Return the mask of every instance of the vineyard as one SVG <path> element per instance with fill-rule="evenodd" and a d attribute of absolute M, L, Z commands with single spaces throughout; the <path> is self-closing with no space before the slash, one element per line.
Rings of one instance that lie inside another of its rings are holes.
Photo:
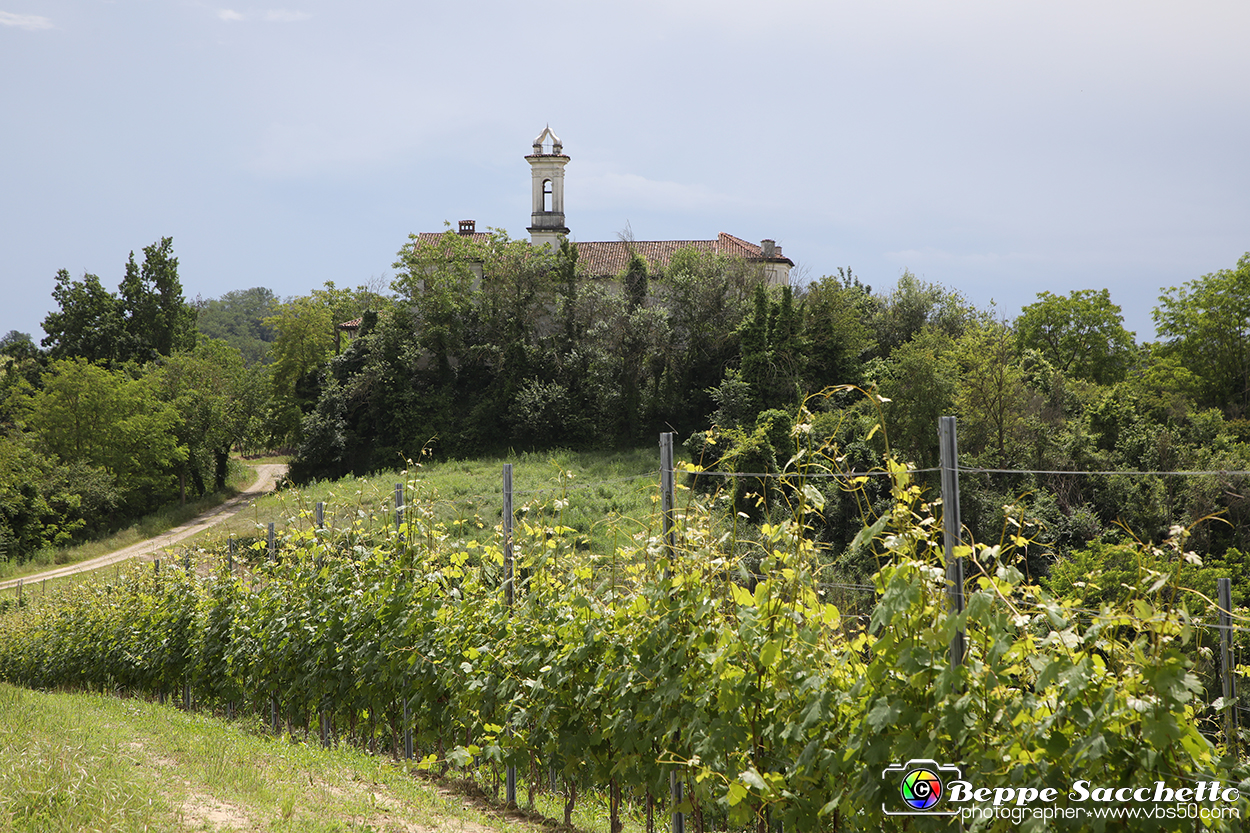
<path fill-rule="evenodd" d="M 658 486 L 648 520 L 623 520 L 604 551 L 564 522 L 568 491 L 535 497 L 509 537 L 504 524 L 449 520 L 414 466 L 393 505 L 359 506 L 320 524 L 309 506 L 273 547 L 260 535 L 229 558 L 224 545 L 189 562 L 137 567 L 117 580 L 78 586 L 12 607 L 0 617 L 0 678 L 28 687 L 81 689 L 177 699 L 228 714 L 256 714 L 297 736 L 358 745 L 402 757 L 408 731 L 418 766 L 438 772 L 460 769 L 493 784 L 513 767 L 523 792 L 558 788 L 566 798 L 566 816 L 587 790 L 608 794 L 614 833 L 626 808 L 635 808 L 653 829 L 678 810 L 696 833 L 716 829 L 855 830 L 954 829 L 948 817 L 886 816 L 899 802 L 898 784 L 882 775 L 887 767 L 921 759 L 957 763 L 968 783 L 1058 792 L 1061 806 L 1078 779 L 1112 788 L 1218 781 L 1238 786 L 1248 773 L 1226 731 L 1233 703 L 1214 700 L 1215 605 L 1175 590 L 1174 576 L 1143 569 L 1127 603 L 1087 609 L 1049 595 L 1019 570 L 1028 541 L 1020 530 L 1000 541 L 960 546 L 965 562 L 964 607 L 957 613 L 949 605 L 939 505 L 889 456 L 879 469 L 845 477 L 835 447 L 816 447 L 801 421 L 793 434 L 801 449 L 777 481 L 791 514 L 756 527 L 724 509 L 729 500 L 679 485 L 667 536 Z M 840 488 L 862 502 L 865 518 L 855 544 L 875 551 L 879 568 L 870 588 L 838 585 L 830 556 L 804 522 L 823 499 L 811 480 L 841 473 Z M 1239 829 L 1237 821 L 1140 819 L 1134 830 Z M 969 830 L 1054 829 L 1053 823 L 991 816 L 973 822 Z M 1179 570 L 1186 561 L 1186 530 L 1176 529 L 1164 552 Z M 1118 829 L 1116 819 L 1087 819 L 1071 829 Z M 950 645 L 963 633 L 962 662 L 953 662 Z M 870 479 L 883 497 L 867 498 Z"/>

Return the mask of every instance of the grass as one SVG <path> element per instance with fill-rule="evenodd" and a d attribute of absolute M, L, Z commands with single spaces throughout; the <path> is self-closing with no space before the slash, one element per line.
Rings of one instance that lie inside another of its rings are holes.
<path fill-rule="evenodd" d="M 97 694 L 33 692 L 0 683 L 0 831 L 183 831 L 216 830 L 277 831 L 375 831 L 453 830 L 481 833 L 562 818 L 564 796 L 544 789 L 536 794 L 533 809 L 504 813 L 497 801 L 486 798 L 469 782 L 438 782 L 412 775 L 396 761 L 345 746 L 328 750 L 289 737 L 276 739 L 264 733 L 259 721 L 231 721 L 143 701 Z M 581 792 L 572 818 L 576 830 L 610 833 L 606 797 L 594 791 Z M 628 807 L 623 819 L 628 833 L 639 833 L 645 824 L 640 807 Z M 484 770 L 476 773 L 480 782 L 490 785 L 491 775 Z M 527 789 L 518 784 L 518 801 L 527 803 Z"/>
<path fill-rule="evenodd" d="M 404 831 L 442 828 L 476 831 L 505 829 L 503 820 L 428 782 L 412 778 L 395 762 L 345 747 L 331 750 L 247 732 L 240 724 L 138 700 L 91 694 L 39 693 L 0 684 L 0 829 L 16 831 L 266 830 L 281 831 Z"/>
<path fill-rule="evenodd" d="M 284 490 L 257 500 L 254 506 L 197 537 L 199 545 L 214 548 L 230 536 L 242 539 L 263 536 L 268 523 L 273 522 L 279 534 L 285 527 L 311 524 L 315 503 L 325 502 L 327 525 L 345 529 L 361 517 L 376 524 L 393 523 L 395 484 L 409 482 L 405 500 L 419 504 L 433 522 L 443 524 L 453 537 L 484 538 L 500 521 L 502 513 L 502 464 L 513 464 L 514 506 L 518 523 L 543 516 L 545 523 L 559 522 L 578 531 L 585 547 L 597 552 L 611 552 L 620 537 L 624 518 L 626 528 L 645 529 L 651 520 L 658 493 L 659 454 L 655 448 L 610 452 L 569 452 L 528 453 L 470 460 L 424 460 L 418 468 L 378 473 L 368 477 L 314 482 L 298 489 Z"/>
<path fill-rule="evenodd" d="M 41 572 L 54 567 L 74 564 L 111 553 L 154 537 L 183 524 L 234 497 L 255 480 L 255 472 L 250 468 L 232 463 L 226 489 L 183 504 L 170 504 L 140 519 L 130 526 L 111 535 L 70 547 L 45 549 L 36 553 L 29 559 L 20 563 L 0 560 L 0 580 L 14 579 Z"/>

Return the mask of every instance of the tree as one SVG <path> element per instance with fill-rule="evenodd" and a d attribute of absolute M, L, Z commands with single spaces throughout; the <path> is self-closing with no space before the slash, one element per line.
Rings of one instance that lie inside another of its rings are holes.
<path fill-rule="evenodd" d="M 118 296 L 105 290 L 96 275 L 84 274 L 82 281 L 72 281 L 66 269 L 59 270 L 53 296 L 60 308 L 44 317 L 43 328 L 47 335 L 42 341 L 52 359 L 79 357 L 95 362 L 151 361 L 160 355 L 168 356 L 179 350 L 190 350 L 195 344 L 195 310 L 185 302 L 177 272 L 178 261 L 172 254 L 172 238 L 162 238 L 160 242 L 144 248 L 144 261 L 141 268 L 130 253 Z"/>
<path fill-rule="evenodd" d="M 130 254 L 119 292 L 124 315 L 123 328 L 126 338 L 122 356 L 123 360 L 149 361 L 159 356 L 172 356 L 175 352 L 194 349 L 196 312 L 184 299 L 177 269 L 179 260 L 172 256 L 172 238 L 167 237 L 143 249 L 144 257 L 142 267 L 136 266 L 133 250 Z"/>
<path fill-rule="evenodd" d="M 801 297 L 803 312 L 803 329 L 809 349 L 805 381 L 808 393 L 813 393 L 834 385 L 858 383 L 861 379 L 864 358 L 873 351 L 874 343 L 867 323 L 875 307 L 870 288 L 863 287 L 847 270 L 845 277 L 825 276 L 808 286 Z"/>
<path fill-rule="evenodd" d="M 936 465 L 938 457 L 938 439 L 936 426 L 940 417 L 951 413 L 958 385 L 958 370 L 952 355 L 954 341 L 945 331 L 934 328 L 925 328 L 914 338 L 894 350 L 883 365 L 879 380 L 881 394 L 890 401 L 885 411 L 891 445 L 905 461 L 915 461 L 922 469 Z"/>
<path fill-rule="evenodd" d="M 1153 314 L 1158 332 L 1164 341 L 1167 351 L 1178 357 L 1183 365 L 1199 377 L 1203 403 L 1222 408 L 1231 415 L 1244 415 L 1250 406 L 1250 251 L 1241 257 L 1235 269 L 1224 269 L 1166 290 Z"/>
<path fill-rule="evenodd" d="M 319 378 L 325 364 L 333 355 L 338 324 L 361 316 L 365 311 L 382 309 L 390 301 L 372 287 L 363 285 L 353 289 L 338 289 L 333 282 L 326 282 L 322 288 L 284 302 L 271 317 L 264 319 L 265 326 L 272 328 L 276 335 L 270 349 L 271 367 L 270 431 L 274 440 L 281 444 L 300 442 L 300 421 L 312 411 L 322 390 Z"/>
<path fill-rule="evenodd" d="M 959 417 L 960 450 L 974 456 L 983 450 L 992 452 L 989 459 L 996 467 L 1004 467 L 1013 462 L 1007 446 L 1023 423 L 1029 394 L 1023 383 L 1023 375 L 1017 363 L 1013 332 L 1003 324 L 987 324 L 969 328 L 955 344 L 955 357 L 960 371 L 956 406 Z"/>
<path fill-rule="evenodd" d="M 1055 367 L 1068 374 L 1102 384 L 1112 384 L 1123 379 L 1136 358 L 1134 334 L 1124 328 L 1120 307 L 1110 301 L 1109 290 L 1073 290 L 1066 298 L 1046 291 L 1038 293 L 1038 301 L 1025 307 L 1015 322 L 1015 326 L 1021 349 L 1036 349 Z"/>
<path fill-rule="evenodd" d="M 926 328 L 936 329 L 956 339 L 968 324 L 981 314 L 958 292 L 919 280 L 912 272 L 904 270 L 893 291 L 880 303 L 879 310 L 873 321 L 879 356 L 886 357 L 896 348 L 914 338 Z"/>
<path fill-rule="evenodd" d="M 70 464 L 83 464 L 103 470 L 111 477 L 128 512 L 138 514 L 147 511 L 174 496 L 175 473 L 186 458 L 187 449 L 176 440 L 180 419 L 175 407 L 158 399 L 152 378 L 132 378 L 126 374 L 78 358 L 54 361 L 42 378 L 42 388 L 31 397 L 28 423 L 45 451 Z"/>
<path fill-rule="evenodd" d="M 250 289 L 227 292 L 217 299 L 195 302 L 198 309 L 197 331 L 210 338 L 223 340 L 239 350 L 246 364 L 251 366 L 269 361 L 269 350 L 276 334 L 264 321 L 277 313 L 280 302 L 271 290 L 263 287 L 255 287 Z"/>
<path fill-rule="evenodd" d="M 656 280 L 653 295 L 667 316 L 669 333 L 662 345 L 665 366 L 660 377 L 663 385 L 661 408 L 666 422 L 683 435 L 706 426 L 709 412 L 717 405 L 711 396 L 738 355 L 738 328 L 751 307 L 754 287 L 764 280 L 757 267 L 738 258 L 704 252 L 691 247 L 675 252 L 663 277 Z"/>
<path fill-rule="evenodd" d="M 42 328 L 47 334 L 41 343 L 48 349 L 50 359 L 81 357 L 93 362 L 117 360 L 123 333 L 123 313 L 121 303 L 116 296 L 104 289 L 98 277 L 87 272 L 80 281 L 72 281 L 67 270 L 62 269 L 57 272 L 57 283 L 52 294 L 59 309 L 48 314 L 42 323 Z"/>
<path fill-rule="evenodd" d="M 3 370 L 3 376 L 0 380 L 0 391 L 13 389 L 20 379 L 33 386 L 37 384 L 44 356 L 29 334 L 12 330 L 0 340 L 0 366 Z M 0 422 L 5 419 L 2 393 L 0 393 Z"/>
<path fill-rule="evenodd" d="M 229 454 L 232 445 L 246 434 L 254 413 L 247 400 L 248 375 L 240 352 L 222 340 L 202 339 L 193 351 L 180 353 L 165 360 L 157 373 L 157 382 L 163 399 L 173 405 L 181 416 L 181 426 L 177 433 L 180 443 L 188 449 L 182 473 L 189 477 L 196 494 L 225 489 Z"/>

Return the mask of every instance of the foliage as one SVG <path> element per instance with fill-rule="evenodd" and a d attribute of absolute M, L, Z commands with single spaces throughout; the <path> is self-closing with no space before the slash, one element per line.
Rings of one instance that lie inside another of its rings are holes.
<path fill-rule="evenodd" d="M 1021 349 L 1036 349 L 1056 368 L 1075 377 L 1092 380 L 1100 384 L 1112 384 L 1123 379 L 1134 362 L 1135 354 L 1134 334 L 1124 329 L 1120 306 L 1111 302 L 1109 290 L 1073 290 L 1066 298 L 1045 291 L 1038 294 L 1038 301 L 1023 308 L 1015 323 Z"/>
<path fill-rule="evenodd" d="M 367 285 L 352 289 L 338 289 L 333 282 L 327 281 L 322 288 L 289 300 L 278 307 L 276 312 L 263 320 L 263 324 L 277 334 L 270 347 L 271 369 L 271 391 L 269 421 L 269 432 L 277 445 L 298 442 L 301 436 L 300 422 L 315 407 L 322 390 L 322 374 L 338 343 L 338 324 L 360 317 L 367 311 L 377 311 L 386 307 L 389 300 Z"/>
<path fill-rule="evenodd" d="M 958 368 L 952 360 L 955 344 L 948 332 L 935 328 L 926 328 L 892 352 L 887 363 L 876 362 L 869 373 L 876 376 L 881 394 L 889 403 L 886 412 L 888 434 L 900 455 L 924 468 L 934 467 L 938 459 L 937 428 L 939 417 L 951 413 L 959 386 Z"/>
<path fill-rule="evenodd" d="M 143 248 L 144 260 L 141 268 L 136 265 L 133 252 L 129 256 L 124 277 L 119 288 L 119 298 L 124 315 L 122 328 L 124 340 L 120 350 L 121 360 L 149 361 L 159 356 L 167 356 L 195 347 L 196 310 L 185 302 L 177 272 L 178 260 L 172 256 L 172 238 L 162 238 L 159 242 Z"/>
<path fill-rule="evenodd" d="M 67 464 L 88 466 L 106 473 L 119 495 L 121 507 L 128 513 L 141 514 L 174 496 L 174 473 L 187 457 L 187 448 L 178 443 L 176 433 L 181 418 L 174 408 L 159 399 L 153 378 L 132 378 L 123 371 L 111 371 L 80 358 L 52 361 L 42 380 L 42 387 L 30 397 L 28 424 L 42 449 Z"/>
<path fill-rule="evenodd" d="M 875 307 L 870 288 L 864 287 L 848 272 L 844 277 L 826 276 L 806 287 L 799 296 L 803 312 L 803 328 L 808 344 L 805 382 L 805 390 L 812 393 L 834 385 L 858 384 L 861 380 L 864 360 L 875 348 L 869 323 Z"/>
<path fill-rule="evenodd" d="M 939 331 L 952 338 L 958 337 L 969 322 L 983 315 L 972 307 L 960 293 L 919 279 L 910 271 L 904 270 L 892 291 L 886 296 L 878 300 L 878 308 L 871 321 L 879 357 L 886 356 L 927 329 Z"/>
<path fill-rule="evenodd" d="M 81 358 L 94 362 L 121 363 L 132 361 L 144 362 L 194 346 L 196 311 L 185 302 L 177 272 L 178 261 L 172 254 L 172 237 L 163 239 L 144 248 L 144 263 L 139 267 L 131 251 L 117 296 L 107 292 L 94 274 L 84 274 L 82 281 L 72 281 L 67 270 L 59 270 L 53 294 L 60 310 L 47 314 L 42 326 L 47 335 L 42 341 L 52 359 Z"/>
<path fill-rule="evenodd" d="M 60 309 L 47 315 L 41 325 L 46 335 L 42 342 L 52 358 L 82 357 L 90 361 L 107 361 L 118 358 L 118 346 L 121 340 L 123 315 L 119 300 L 102 286 L 99 277 L 85 273 L 81 281 L 72 280 L 67 270 L 62 269 L 57 272 L 57 282 L 52 294 Z"/>
<path fill-rule="evenodd" d="M 254 445 L 261 428 L 259 416 L 263 409 L 253 396 L 265 390 L 263 376 L 246 370 L 240 352 L 223 341 L 203 339 L 193 351 L 177 354 L 164 361 L 154 375 L 162 399 L 174 406 L 181 417 L 177 439 L 187 450 L 182 476 L 189 477 L 196 495 L 225 489 L 229 454 L 233 446 Z"/>
<path fill-rule="evenodd" d="M 1154 312 L 1156 327 L 1168 351 L 1199 379 L 1204 403 L 1225 409 L 1230 415 L 1243 415 L 1250 404 L 1250 253 L 1245 253 L 1234 269 L 1224 269 L 1166 290 Z"/>
<path fill-rule="evenodd" d="M 276 337 L 274 329 L 264 322 L 277 313 L 280 302 L 271 290 L 263 287 L 226 292 L 220 298 L 205 300 L 197 298 L 196 305 L 198 313 L 197 324 L 198 331 L 209 338 L 223 340 L 239 351 L 246 365 L 251 366 L 268 362 L 270 345 Z"/>
<path fill-rule="evenodd" d="M 138 693 L 179 690 L 188 681 L 200 701 L 261 710 L 273 696 L 294 725 L 326 729 L 362 744 L 393 744 L 407 703 L 424 767 L 513 764 L 524 774 L 532 761 L 549 762 L 570 784 L 616 786 L 627 796 L 662 795 L 671 770 L 687 788 L 682 808 L 698 830 L 780 821 L 792 830 L 931 829 L 940 822 L 914 817 L 905 823 L 881 812 L 898 802 L 898 784 L 882 775 L 887 766 L 921 758 L 960 763 L 964 779 L 978 787 L 1057 788 L 1066 807 L 1068 786 L 1079 778 L 1113 788 L 1200 779 L 1236 784 L 1248 773 L 1218 741 L 1219 708 L 1199 700 L 1204 681 L 1185 648 L 1210 621 L 1206 605 L 1177 600 L 1168 576 L 1149 576 L 1091 615 L 1023 580 L 1013 542 L 960 547 L 968 565 L 965 609 L 949 609 L 939 525 L 905 466 L 885 457 L 878 468 L 889 495 L 860 527 L 859 540 L 882 555 L 871 616 L 862 624 L 827 601 L 820 583 L 820 549 L 804 522 L 824 501 L 803 477 L 837 468 L 847 449 L 812 435 L 817 415 L 802 410 L 792 433 L 799 467 L 788 461 L 793 514 L 742 540 L 726 536 L 705 503 L 684 494 L 670 552 L 654 518 L 606 556 L 579 552 L 556 499 L 525 513 L 512 542 L 522 580 L 511 608 L 500 593 L 504 541 L 477 542 L 437 520 L 421 479 L 406 483 L 404 524 L 369 527 L 366 512 L 337 529 L 305 525 L 285 538 L 274 561 L 257 544 L 244 575 L 141 570 L 114 586 L 87 585 L 0 616 L 0 677 L 27 685 L 123 689 Z M 999 817 L 977 821 L 981 830 L 1045 829 L 1041 822 Z M 948 646 L 957 631 L 965 633 L 964 662 L 952 665 Z M 1173 829 L 1165 820 L 1142 819 L 1133 829 Z M 1234 830 L 1236 823 L 1213 820 L 1208 828 Z M 1093 818 L 1082 829 L 1105 829 Z"/>

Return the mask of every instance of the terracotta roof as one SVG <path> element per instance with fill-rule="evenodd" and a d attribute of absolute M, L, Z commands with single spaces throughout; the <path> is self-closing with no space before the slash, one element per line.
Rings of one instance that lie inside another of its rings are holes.
<path fill-rule="evenodd" d="M 362 323 L 363 319 L 359 317 L 349 321 L 343 322 L 338 325 L 338 329 L 343 331 L 358 330 Z"/>
<path fill-rule="evenodd" d="M 437 245 L 443 240 L 444 236 L 447 232 L 424 232 L 417 235 L 418 240 L 417 245 Z M 458 234 L 452 229 L 453 236 L 460 238 L 467 238 L 475 242 L 485 243 L 491 240 L 492 235 L 485 232 L 475 232 L 468 234 Z"/>
<path fill-rule="evenodd" d="M 577 242 L 579 265 L 584 265 L 588 273 L 595 276 L 615 276 L 624 270 L 630 255 L 630 246 L 646 259 L 651 269 L 665 272 L 673 254 L 681 249 L 692 248 L 704 253 L 719 254 L 751 260 L 765 260 L 761 246 L 723 232 L 714 240 L 633 241 L 631 245 L 621 241 L 587 242 Z M 791 262 L 778 251 L 771 260 Z"/>
<path fill-rule="evenodd" d="M 673 254 L 682 249 L 693 248 L 703 253 L 718 254 L 755 261 L 783 262 L 793 266 L 793 261 L 781 254 L 781 247 L 777 247 L 772 258 L 765 258 L 761 246 L 721 231 L 715 240 L 634 241 L 628 244 L 622 241 L 576 242 L 579 255 L 579 265 L 585 269 L 587 274 L 597 277 L 615 277 L 623 271 L 629 259 L 631 247 L 646 259 L 651 271 L 665 272 Z M 445 241 L 447 232 L 426 232 L 418 234 L 414 245 L 437 247 Z M 454 235 L 458 238 L 468 238 L 477 243 L 489 243 L 493 237 L 490 233 L 474 232 L 470 234 Z"/>

